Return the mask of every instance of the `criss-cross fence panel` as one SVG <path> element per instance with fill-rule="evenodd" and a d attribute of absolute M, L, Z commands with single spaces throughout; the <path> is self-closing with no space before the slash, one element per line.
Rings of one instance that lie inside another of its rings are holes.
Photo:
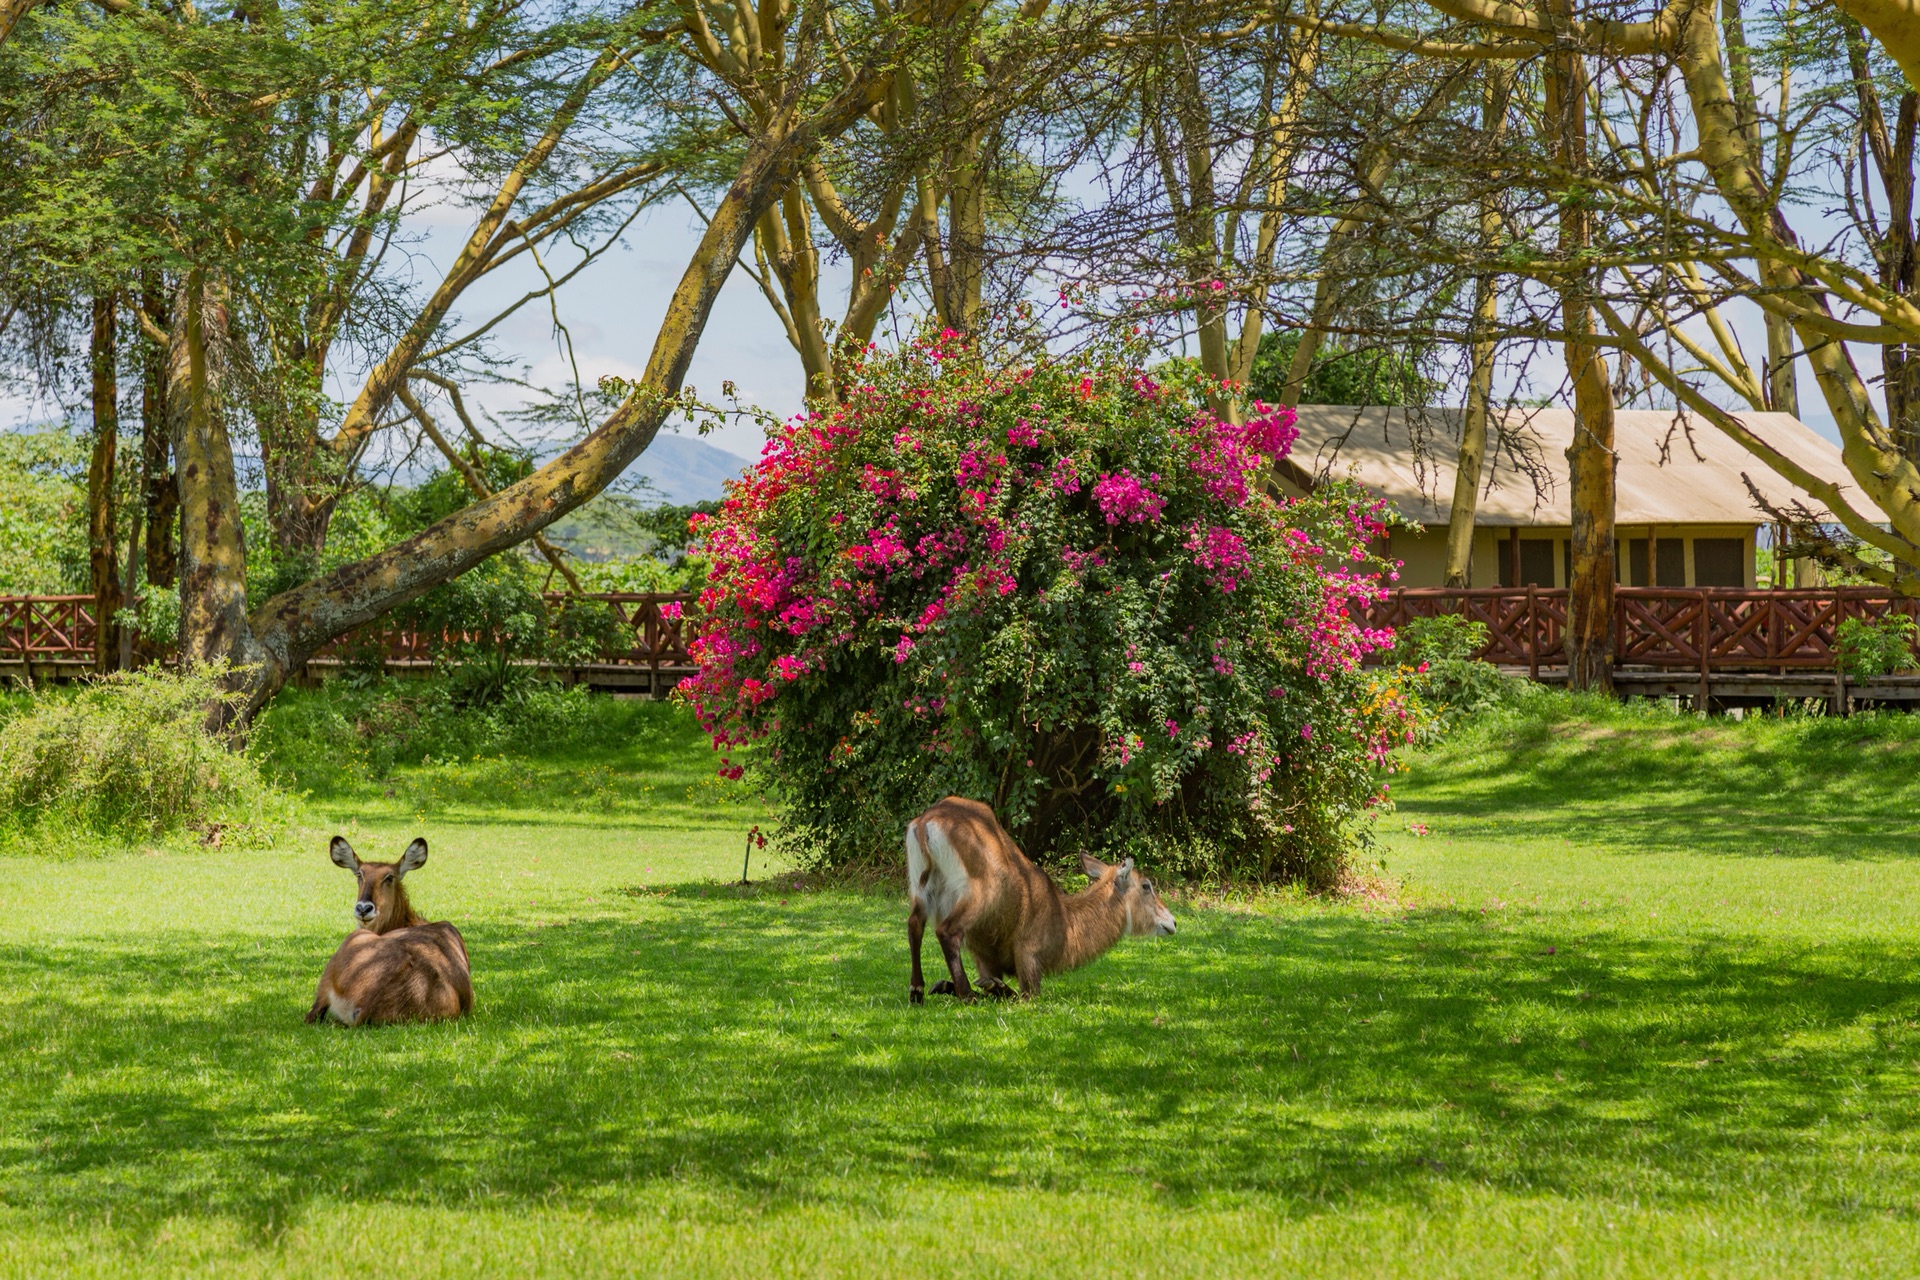
<path fill-rule="evenodd" d="M 691 666 L 685 612 L 695 603 L 692 596 L 673 593 L 605 593 L 590 598 L 607 602 L 632 637 L 632 646 L 626 653 L 611 655 L 605 660 L 625 664 L 649 665 L 656 668 Z"/>
<path fill-rule="evenodd" d="M 0 596 L 0 664 L 92 665 L 95 655 L 96 631 L 93 596 Z M 686 613 L 695 607 L 695 597 L 674 593 L 600 593 L 585 598 L 607 604 L 621 622 L 620 639 L 582 664 L 671 670 L 691 667 Z M 324 663 L 352 659 L 425 667 L 457 645 L 482 639 L 477 632 L 429 632 L 377 623 L 333 642 L 314 655 Z M 549 601 L 557 604 L 567 598 L 555 593 Z"/>
<path fill-rule="evenodd" d="M 1839 624 L 1846 618 L 1877 620 L 1894 613 L 1920 617 L 1920 603 L 1876 588 L 1852 587 L 1772 591 L 1731 588 L 1623 588 L 1616 588 L 1613 624 L 1616 663 L 1621 666 L 1700 671 L 1833 670 Z M 1368 625 L 1398 627 L 1416 618 L 1451 614 L 1486 624 L 1489 642 L 1480 655 L 1488 661 L 1538 670 L 1564 665 L 1567 591 L 1538 588 L 1447 589 L 1409 588 L 1393 591 L 1365 611 Z"/>
<path fill-rule="evenodd" d="M 60 596 L 0 596 L 0 662 L 90 664 L 94 661 L 97 636 L 93 596 L 64 595 Z"/>
<path fill-rule="evenodd" d="M 587 658 L 581 666 L 647 667 L 656 670 L 691 667 L 684 614 L 696 603 L 693 596 L 677 593 L 625 593 L 590 593 L 580 598 L 608 605 L 620 623 L 618 638 L 602 652 Z M 377 661 L 398 665 L 430 666 L 437 656 L 445 659 L 455 646 L 483 640 L 481 633 L 468 631 L 435 633 L 378 624 L 341 638 L 318 652 L 315 659 Z M 548 604 L 557 606 L 573 598 L 563 593 L 548 593 Z"/>
<path fill-rule="evenodd" d="M 1494 664 L 1533 666 L 1563 664 L 1567 591 L 1551 589 L 1453 589 L 1412 588 L 1391 591 L 1364 614 L 1367 626 L 1400 628 L 1417 619 L 1446 615 L 1462 617 L 1485 626 L 1488 640 L 1477 656 Z"/>

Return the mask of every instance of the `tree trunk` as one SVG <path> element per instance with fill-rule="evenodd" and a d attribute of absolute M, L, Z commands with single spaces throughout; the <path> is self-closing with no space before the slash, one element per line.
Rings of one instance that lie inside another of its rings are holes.
<path fill-rule="evenodd" d="M 1890 293 L 1914 298 L 1920 270 L 1920 247 L 1916 246 L 1914 217 L 1916 132 L 1920 130 L 1920 93 L 1910 91 L 1902 96 L 1896 110 L 1896 125 L 1889 149 L 1890 159 L 1883 169 L 1888 205 L 1880 274 L 1882 284 Z M 1911 461 L 1920 462 L 1920 341 L 1890 343 L 1882 346 L 1884 388 L 1890 425 L 1903 453 Z"/>
<path fill-rule="evenodd" d="M 644 451 L 668 417 L 714 303 L 759 220 L 793 181 L 825 131 L 842 131 L 870 107 L 883 83 L 875 73 L 846 89 L 809 121 L 751 139 L 731 189 L 721 200 L 665 312 L 646 370 L 636 387 L 600 427 L 532 475 L 373 556 L 277 595 L 245 614 L 245 549 L 239 526 L 231 448 L 208 386 L 203 273 L 195 272 L 187 292 L 190 309 L 186 325 L 190 412 L 178 455 L 183 503 L 182 651 L 192 661 L 227 659 L 247 667 L 230 678 L 229 687 L 245 696 L 223 716 L 231 727 L 244 726 L 284 680 L 324 643 L 453 579 L 489 556 L 518 544 L 602 491 Z"/>
<path fill-rule="evenodd" d="M 1444 584 L 1449 587 L 1470 587 L 1472 546 L 1477 514 L 1477 503 L 1487 449 L 1495 342 L 1490 336 L 1475 336 L 1470 350 L 1471 367 L 1449 519 Z M 1497 318 L 1498 300 L 1493 277 L 1479 277 L 1475 283 L 1475 324 L 1478 335 L 1486 335 Z"/>
<path fill-rule="evenodd" d="M 176 479 L 171 467 L 174 436 L 170 419 L 169 364 L 167 348 L 148 338 L 142 345 L 142 487 L 145 523 L 145 578 L 150 587 L 170 588 L 177 584 L 177 541 L 175 526 L 178 508 Z M 142 305 L 148 316 L 162 329 L 171 328 L 170 309 L 158 280 L 151 276 L 143 284 Z"/>
<path fill-rule="evenodd" d="M 1476 276 L 1468 390 L 1457 462 L 1453 500 L 1450 508 L 1444 584 L 1450 587 L 1471 586 L 1471 557 L 1479 491 L 1487 448 L 1495 345 L 1492 332 L 1498 318 L 1497 276 Z M 1483 128 L 1497 144 L 1503 138 L 1513 72 L 1505 63 L 1489 65 L 1483 107 Z M 1500 206 L 1491 191 L 1481 196 L 1480 213 L 1481 250 L 1490 256 L 1497 246 L 1503 224 Z"/>
<path fill-rule="evenodd" d="M 178 444 L 179 483 L 181 492 L 181 657 L 189 665 L 225 662 L 240 670 L 231 678 L 237 687 L 250 687 L 263 678 L 267 669 L 246 617 L 245 548 L 231 446 L 223 415 L 214 401 L 208 370 L 208 288 L 205 271 L 196 267 L 187 277 L 182 328 L 186 359 L 185 420 Z M 210 714 L 215 727 L 225 728 L 230 717 L 223 706 Z"/>
<path fill-rule="evenodd" d="M 120 626 L 113 618 L 122 606 L 118 559 L 115 491 L 118 435 L 117 338 L 117 297 L 110 293 L 93 298 L 90 348 L 93 440 L 88 483 L 90 587 L 93 594 L 96 623 L 95 670 L 103 674 L 116 668 Z"/>
<path fill-rule="evenodd" d="M 1602 349 L 1592 341 L 1593 319 L 1588 268 L 1571 268 L 1561 287 L 1566 357 L 1574 393 L 1574 435 L 1566 454 L 1569 459 L 1572 539 L 1566 643 L 1571 689 L 1612 691 L 1612 621 L 1615 581 L 1615 493 L 1614 407 L 1612 389 Z M 1577 52 L 1557 52 L 1550 56 L 1546 79 L 1548 120 L 1555 133 L 1553 144 L 1564 173 L 1580 174 L 1587 168 L 1586 69 Z M 1560 210 L 1559 251 L 1564 262 L 1575 263 L 1590 243 L 1590 215 L 1579 192 L 1566 195 Z"/>

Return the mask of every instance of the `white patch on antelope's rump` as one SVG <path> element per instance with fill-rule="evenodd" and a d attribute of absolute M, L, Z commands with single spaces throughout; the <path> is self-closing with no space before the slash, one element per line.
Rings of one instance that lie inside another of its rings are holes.
<path fill-rule="evenodd" d="M 931 922 L 936 923 L 945 918 L 970 890 L 970 879 L 944 825 L 936 821 L 920 821 L 909 826 L 907 836 L 909 887 L 912 898 L 923 905 Z"/>
<path fill-rule="evenodd" d="M 337 991 L 329 993 L 329 1011 L 336 1020 L 349 1027 L 356 1025 L 360 1012 L 353 1002 Z"/>

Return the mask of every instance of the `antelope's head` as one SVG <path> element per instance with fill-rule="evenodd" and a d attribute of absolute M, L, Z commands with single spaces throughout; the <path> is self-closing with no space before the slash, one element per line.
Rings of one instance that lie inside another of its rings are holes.
<path fill-rule="evenodd" d="M 1132 856 L 1116 866 L 1106 864 L 1088 854 L 1081 853 L 1082 869 L 1093 883 L 1092 889 L 1106 887 L 1125 911 L 1125 933 L 1136 936 L 1168 936 L 1177 932 L 1175 919 L 1159 897 L 1151 880 L 1137 871 Z"/>
<path fill-rule="evenodd" d="M 416 838 L 409 844 L 399 860 L 393 863 L 361 862 L 348 842 L 337 835 L 330 843 L 330 858 L 336 865 L 355 873 L 359 886 L 353 914 L 359 926 L 380 935 L 408 923 L 412 913 L 402 881 L 407 874 L 423 865 L 427 859 L 428 847 L 424 838 Z"/>

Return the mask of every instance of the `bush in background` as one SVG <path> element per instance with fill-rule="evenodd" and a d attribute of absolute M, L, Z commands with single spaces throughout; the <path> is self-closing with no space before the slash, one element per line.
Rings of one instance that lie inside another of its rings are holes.
<path fill-rule="evenodd" d="M 1407 688 L 1426 714 L 1416 736 L 1427 742 L 1469 716 L 1510 704 L 1523 693 L 1522 683 L 1502 674 L 1495 666 L 1477 657 L 1489 641 L 1485 624 L 1450 614 L 1414 619 L 1396 631 L 1395 642 L 1385 659 L 1400 668 Z"/>
<path fill-rule="evenodd" d="M 294 696 L 278 696 L 256 719 L 248 751 L 270 778 L 284 786 L 326 794 L 386 778 L 396 766 L 474 758 L 501 753 L 541 754 L 579 747 L 622 745 L 622 717 L 583 688 L 565 689 L 543 683 L 531 684 L 513 698 L 482 707 L 464 700 L 451 682 L 444 679 L 386 679 L 364 687 L 340 679 Z"/>
<path fill-rule="evenodd" d="M 700 672 L 682 687 L 719 747 L 758 743 L 755 768 L 779 798 L 787 844 L 818 864 L 898 859 L 904 822 L 948 792 L 988 801 L 1034 857 L 1064 859 L 1079 850 L 1138 855 L 1165 869 L 1197 877 L 1337 880 L 1412 715 L 1392 678 L 1363 671 L 1359 659 L 1391 637 L 1355 628 L 1348 607 L 1377 598 L 1382 565 L 1367 548 L 1381 534 L 1384 505 L 1337 483 L 1302 501 L 1271 497 L 1264 476 L 1295 438 L 1290 411 L 1264 411 L 1242 426 L 1208 414 L 1198 386 L 1162 386 L 1121 357 L 1040 358 L 1019 368 L 994 368 L 950 332 L 869 363 L 839 409 L 788 424 L 706 527 L 701 549 L 712 563 L 693 649 Z"/>
<path fill-rule="evenodd" d="M 87 445 L 65 428 L 50 427 L 30 432 L 0 431 L 0 594 L 54 594 L 86 592 L 89 572 L 86 499 Z"/>
<path fill-rule="evenodd" d="M 14 713 L 0 725 L 0 844 L 74 831 L 121 838 L 152 837 L 193 825 L 221 843 L 268 843 L 285 815 L 284 800 L 265 783 L 252 758 L 233 751 L 205 730 L 207 706 L 221 699 L 218 668 L 205 668 L 182 676 L 157 670 L 113 674 L 71 690 L 54 690 L 14 701 Z"/>
<path fill-rule="evenodd" d="M 1836 629 L 1835 655 L 1837 664 L 1849 679 L 1864 680 L 1914 670 L 1917 664 L 1914 653 L 1916 626 L 1914 618 L 1904 614 L 1891 614 L 1874 621 L 1852 618 L 1843 619 Z"/>

